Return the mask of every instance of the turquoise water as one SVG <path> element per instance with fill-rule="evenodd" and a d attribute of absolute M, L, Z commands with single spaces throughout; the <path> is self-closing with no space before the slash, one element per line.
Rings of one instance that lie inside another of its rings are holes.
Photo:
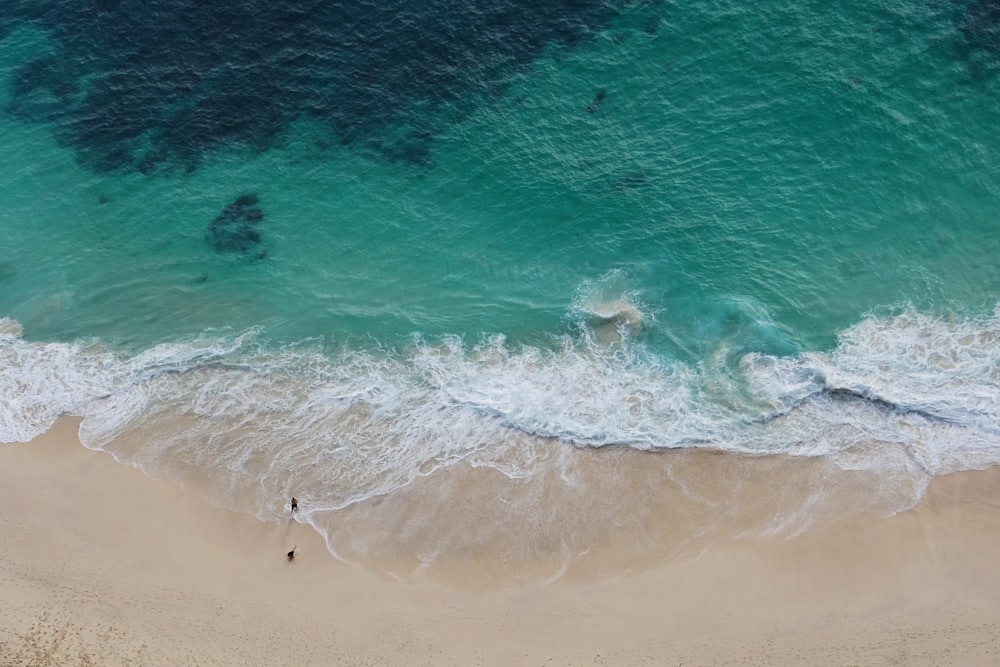
<path fill-rule="evenodd" d="M 19 67 L 42 54 L 62 55 L 59 33 L 37 21 L 11 22 L 0 35 L 0 83 L 7 112 L 0 117 L 0 347 L 0 441 L 29 439 L 65 413 L 83 416 L 83 442 L 151 472 L 196 486 L 216 502 L 272 520 L 293 492 L 337 553 L 330 522 L 344 509 L 388 495 L 460 462 L 522 480 L 567 464 L 559 451 L 616 444 L 637 449 L 693 448 L 825 458 L 845 470 L 877 471 L 905 491 L 873 502 L 883 512 L 911 506 L 931 475 L 1000 463 L 1000 263 L 1000 132 L 999 51 L 977 6 L 876 4 L 847 8 L 821 3 L 703 3 L 623 5 L 570 43 L 548 43 L 488 86 L 463 83 L 462 93 L 410 100 L 358 140 L 345 141 L 342 127 L 305 114 L 290 120 L 264 146 L 244 139 L 198 144 L 197 162 L 163 160 L 156 169 L 97 168 L 74 132 L 83 121 L 53 112 L 55 87 L 16 98 Z M 207 243 L 216 216 L 246 193 L 255 193 L 261 216 L 249 253 Z"/>

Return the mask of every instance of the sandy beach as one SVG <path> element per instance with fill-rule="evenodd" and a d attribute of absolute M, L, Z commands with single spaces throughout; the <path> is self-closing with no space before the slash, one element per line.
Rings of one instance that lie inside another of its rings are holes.
<path fill-rule="evenodd" d="M 61 419 L 52 430 L 31 443 L 0 445 L 0 665 L 970 665 L 1000 665 L 1000 468 L 937 477 L 918 507 L 889 518 L 865 517 L 816 527 L 795 538 L 722 541 L 706 549 L 611 577 L 567 577 L 548 584 L 469 587 L 436 580 L 394 581 L 376 577 L 334 559 L 313 529 L 293 521 L 271 524 L 205 504 L 197 494 L 151 477 L 79 444 L 76 419 Z M 489 560 L 475 564 L 489 581 Z M 297 557 L 290 563 L 284 554 L 295 546 Z"/>

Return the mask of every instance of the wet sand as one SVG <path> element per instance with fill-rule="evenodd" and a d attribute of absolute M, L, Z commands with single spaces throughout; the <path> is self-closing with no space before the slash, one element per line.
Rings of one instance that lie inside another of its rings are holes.
<path fill-rule="evenodd" d="M 445 576 L 378 577 L 334 559 L 315 530 L 293 521 L 267 523 L 206 504 L 197 494 L 148 476 L 78 444 L 75 420 L 65 419 L 32 443 L 0 445 L 0 664 L 5 665 L 644 665 L 996 665 L 1000 657 L 1000 469 L 959 473 L 936 478 L 917 507 L 888 518 L 852 513 L 827 520 L 793 537 L 728 537 L 699 541 L 666 558 L 611 541 L 561 579 L 546 584 L 500 576 L 509 563 L 491 560 L 489 550 L 439 569 Z M 398 513 L 404 498 L 383 505 L 382 516 Z M 284 558 L 290 548 L 297 547 L 295 561 Z M 663 521 L 653 521 L 648 530 L 661 531 Z M 628 561 L 631 566 L 614 569 L 607 564 Z"/>

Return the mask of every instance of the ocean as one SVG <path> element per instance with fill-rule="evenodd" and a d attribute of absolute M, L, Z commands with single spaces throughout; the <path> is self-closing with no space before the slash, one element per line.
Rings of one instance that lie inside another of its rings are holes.
<path fill-rule="evenodd" d="M 664 2 L 472 0 L 428 2 L 1 0 L 0 13 L 0 442 L 28 441 L 64 414 L 81 417 L 81 441 L 155 477 L 171 479 L 214 504 L 274 522 L 287 520 L 291 496 L 336 557 L 387 576 L 440 575 L 489 558 L 501 575 L 557 578 L 568 572 L 616 572 L 726 539 L 795 535 L 845 515 L 892 514 L 913 507 L 934 475 L 1000 464 L 1000 11 L 984 0 L 842 6 L 819 2 Z"/>

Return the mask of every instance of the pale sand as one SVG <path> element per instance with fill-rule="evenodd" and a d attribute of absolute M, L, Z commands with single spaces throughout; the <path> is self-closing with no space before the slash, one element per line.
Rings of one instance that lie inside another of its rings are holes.
<path fill-rule="evenodd" d="M 815 529 L 789 541 L 756 539 L 717 544 L 698 557 L 682 556 L 607 582 L 578 577 L 546 585 L 469 590 L 439 583 L 381 581 L 333 559 L 312 529 L 294 522 L 275 525 L 204 505 L 195 496 L 82 447 L 75 435 L 78 422 L 65 418 L 49 433 L 31 443 L 0 446 L 0 665 L 128 664 L 133 665 L 983 665 L 1000 665 L 1000 469 L 938 477 L 917 508 L 890 518 L 857 519 Z M 297 545 L 296 561 L 287 562 L 283 554 Z"/>

